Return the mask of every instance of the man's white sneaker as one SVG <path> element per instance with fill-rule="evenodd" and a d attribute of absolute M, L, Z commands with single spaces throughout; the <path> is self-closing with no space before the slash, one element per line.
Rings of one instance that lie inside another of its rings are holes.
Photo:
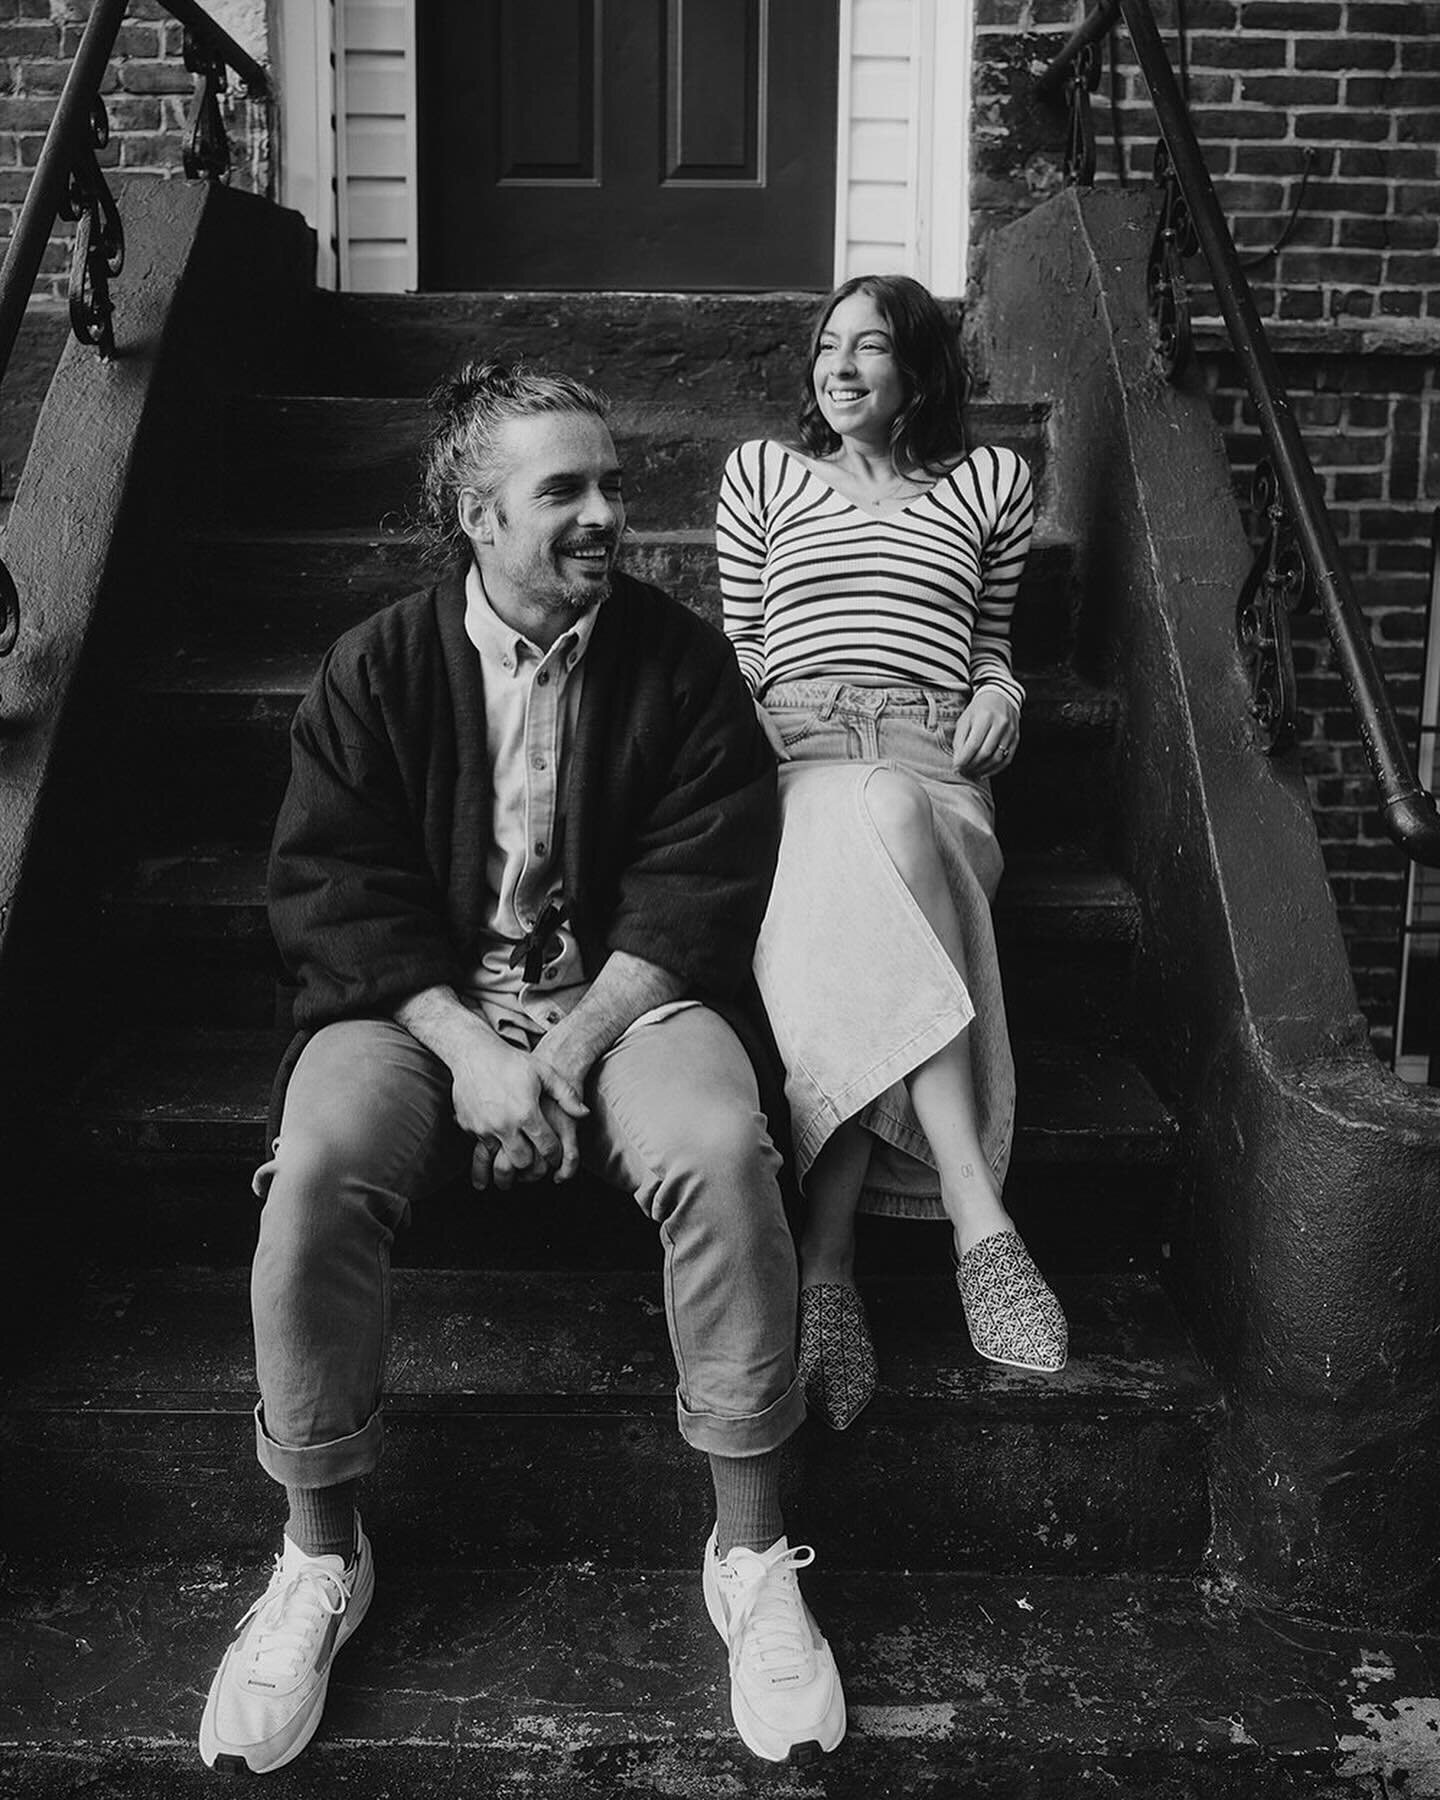
<path fill-rule="evenodd" d="M 334 1655 L 363 1620 L 375 1590 L 372 1548 L 356 1520 L 357 1551 L 348 1569 L 339 1556 L 308 1557 L 287 1537 L 266 1591 L 243 1618 L 212 1682 L 200 1729 L 199 1748 L 205 1765 L 236 1773 L 264 1773 L 283 1767 L 305 1748 L 320 1723 Z"/>
<path fill-rule="evenodd" d="M 846 1719 L 843 1691 L 832 1653 L 800 1593 L 796 1571 L 815 1560 L 810 1546 L 791 1549 L 783 1536 L 763 1554 L 738 1546 L 721 1560 L 713 1530 L 705 1549 L 704 1592 L 709 1617 L 729 1647 L 732 1715 L 743 1742 L 759 1757 L 802 1765 L 835 1748 L 845 1735 Z"/>

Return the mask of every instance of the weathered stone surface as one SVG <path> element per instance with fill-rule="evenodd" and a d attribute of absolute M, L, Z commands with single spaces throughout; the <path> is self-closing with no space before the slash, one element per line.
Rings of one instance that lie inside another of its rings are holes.
<path fill-rule="evenodd" d="M 25 317 L 0 388 L 0 524 L 8 516 L 44 399 L 69 333 L 68 310 L 54 303 L 31 309 Z"/>
<path fill-rule="evenodd" d="M 161 614 L 173 607 L 176 631 L 183 631 L 188 663 L 243 661 L 247 655 L 272 653 L 317 658 L 340 634 L 384 605 L 436 580 L 436 570 L 426 564 L 401 507 L 377 518 L 376 530 L 297 533 L 234 531 L 207 533 L 191 546 L 183 596 L 161 597 Z M 1064 664 L 1073 646 L 1079 608 L 1074 549 L 1070 540 L 1041 535 L 1033 546 L 1018 597 L 1013 650 L 1021 675 Z M 628 572 L 665 590 L 718 627 L 722 613 L 710 518 L 699 528 L 627 529 L 620 562 Z M 139 592 L 135 602 L 156 610 L 155 595 Z"/>
<path fill-rule="evenodd" d="M 820 1561 L 805 1586 L 845 1674 L 848 1738 L 821 1768 L 795 1772 L 759 1765 L 735 1740 L 727 1713 L 723 1649 L 704 1616 L 694 1571 L 629 1575 L 584 1565 L 532 1573 L 397 1571 L 380 1540 L 377 1597 L 367 1622 L 338 1660 L 320 1735 L 284 1778 L 286 1793 L 376 1799 L 485 1794 L 501 1800 L 608 1800 L 617 1793 L 686 1797 L 829 1794 L 843 1800 L 976 1795 L 978 1800 L 1074 1800 L 1089 1793 L 1139 1800 L 1426 1800 L 1439 1792 L 1433 1740 L 1440 1672 L 1434 1640 L 1350 1634 L 1231 1612 L 1183 1583 L 845 1575 Z M 121 1573 L 104 1568 L 11 1581 L 0 1603 L 6 1649 L 0 1653 L 0 1771 L 19 1800 L 65 1795 L 178 1796 L 215 1791 L 193 1748 L 203 1691 L 234 1621 L 257 1591 L 257 1567 L 213 1557 Z"/>
<path fill-rule="evenodd" d="M 258 530 L 372 529 L 416 511 L 422 451 L 435 417 L 418 398 L 244 396 L 231 403 L 225 421 L 226 476 L 218 491 L 226 517 Z M 628 523 L 640 530 L 711 529 L 724 462 L 736 445 L 755 437 L 791 438 L 794 430 L 793 407 L 760 401 L 722 405 L 680 400 L 617 403 L 608 418 L 624 473 Z M 1045 457 L 1043 408 L 978 403 L 967 409 L 966 424 L 972 443 L 1005 445 L 1026 458 L 1044 501 Z"/>
<path fill-rule="evenodd" d="M 273 1072 L 287 1038 L 287 1032 L 213 1029 L 133 1031 L 118 1040 L 94 1068 L 68 1106 L 77 1132 L 111 1153 L 162 1152 L 185 1156 L 250 1154 L 261 1142 Z M 1132 1061 L 1087 1044 L 1058 1042 L 1023 1045 L 1020 1052 L 1021 1090 L 1017 1153 L 1023 1158 L 1053 1162 L 1138 1163 L 1163 1169 L 1168 1163 L 1173 1143 L 1172 1117 Z"/>
<path fill-rule="evenodd" d="M 223 645 L 200 643 L 193 653 L 167 653 L 133 675 L 116 705 L 123 710 L 124 750 L 115 748 L 102 776 L 123 787 L 126 805 L 139 814 L 147 841 L 213 838 L 216 818 L 224 818 L 234 842 L 249 849 L 268 841 L 289 772 L 289 725 L 318 663 L 317 654 L 291 648 L 282 641 L 273 649 L 250 645 L 241 657 Z M 1005 847 L 1016 852 L 1096 856 L 1114 798 L 1109 772 L 1121 719 L 1113 695 L 1065 669 L 1038 672 L 1028 679 L 1025 727 L 1017 760 L 992 783 Z M 102 816 L 119 804 L 99 778 L 89 801 Z"/>
<path fill-rule="evenodd" d="M 1139 1276 L 1056 1277 L 1072 1324 L 1072 1361 L 1057 1378 L 1030 1377 L 982 1363 L 970 1348 L 953 1282 L 947 1274 L 880 1278 L 868 1286 L 884 1385 L 863 1420 L 840 1438 L 812 1426 L 787 1448 L 794 1525 L 825 1543 L 836 1565 L 884 1568 L 1185 1569 L 1194 1565 L 1209 1526 L 1202 1467 L 1217 1398 L 1155 1286 Z M 646 1273 L 562 1270 L 402 1271 L 394 1278 L 394 1338 L 387 1368 L 387 1449 L 368 1502 L 403 1559 L 517 1564 L 587 1557 L 643 1568 L 685 1561 L 708 1512 L 704 1462 L 678 1438 L 658 1268 Z M 27 1473 L 9 1511 L 13 1552 L 33 1559 L 54 1537 L 123 1559 L 139 1545 L 259 1547 L 272 1527 L 276 1493 L 253 1463 L 253 1354 L 245 1273 L 182 1269 L 104 1275 L 51 1309 L 67 1323 L 42 1353 L 20 1358 L 1 1426 L 10 1462 Z M 602 1189 L 590 1201 L 623 1224 L 630 1203 Z M 486 1232 L 487 1200 L 468 1199 L 476 1233 Z"/>
<path fill-rule="evenodd" d="M 573 294 L 527 295 L 322 296 L 316 311 L 315 379 L 331 392 L 380 395 L 422 395 L 467 358 L 530 361 L 593 381 L 620 400 L 735 405 L 758 401 L 788 407 L 795 404 L 812 315 L 818 300 L 814 295 L 758 295 Z"/>

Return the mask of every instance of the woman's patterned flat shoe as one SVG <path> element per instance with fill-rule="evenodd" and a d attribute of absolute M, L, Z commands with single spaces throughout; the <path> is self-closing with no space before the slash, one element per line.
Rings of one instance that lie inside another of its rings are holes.
<path fill-rule="evenodd" d="M 834 1430 L 843 1430 L 852 1424 L 873 1396 L 877 1381 L 877 1365 L 863 1304 L 855 1288 L 839 1284 L 822 1283 L 801 1287 L 799 1298 L 799 1341 L 798 1370 L 810 1413 Z"/>
<path fill-rule="evenodd" d="M 990 1361 L 1030 1371 L 1054 1373 L 1064 1368 L 1068 1354 L 1068 1331 L 1063 1311 L 1020 1237 L 1011 1229 L 982 1238 L 961 1257 L 956 1275 L 972 1343 L 978 1354 Z"/>

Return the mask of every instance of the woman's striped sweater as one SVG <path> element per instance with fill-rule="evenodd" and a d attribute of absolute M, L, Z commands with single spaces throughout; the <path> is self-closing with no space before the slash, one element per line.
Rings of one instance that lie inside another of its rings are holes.
<path fill-rule="evenodd" d="M 830 678 L 880 684 L 965 689 L 996 688 L 1020 705 L 1025 692 L 1012 673 L 1010 632 L 1015 596 L 1030 543 L 1034 509 L 1030 474 L 1024 461 L 1008 448 L 980 447 L 916 499 L 884 517 L 874 517 L 844 497 L 796 454 L 772 440 L 751 440 L 732 453 L 726 464 L 717 513 L 717 541 L 725 625 L 750 688 L 759 695 L 778 682 Z"/>

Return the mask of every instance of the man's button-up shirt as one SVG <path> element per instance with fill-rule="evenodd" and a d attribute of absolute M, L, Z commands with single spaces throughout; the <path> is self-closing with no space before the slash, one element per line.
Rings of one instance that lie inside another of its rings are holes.
<path fill-rule="evenodd" d="M 531 1044 L 584 996 L 586 979 L 577 943 L 566 921 L 551 927 L 540 950 L 538 978 L 528 981 L 516 950 L 534 929 L 548 905 L 563 905 L 564 772 L 577 725 L 584 673 L 584 656 L 594 625 L 595 609 L 588 611 L 546 651 L 503 622 L 489 604 L 477 569 L 472 566 L 466 582 L 466 631 L 481 659 L 493 793 L 487 860 L 487 904 L 482 955 L 467 984 L 467 997 L 478 1004 L 492 1027 L 515 1042 Z"/>

